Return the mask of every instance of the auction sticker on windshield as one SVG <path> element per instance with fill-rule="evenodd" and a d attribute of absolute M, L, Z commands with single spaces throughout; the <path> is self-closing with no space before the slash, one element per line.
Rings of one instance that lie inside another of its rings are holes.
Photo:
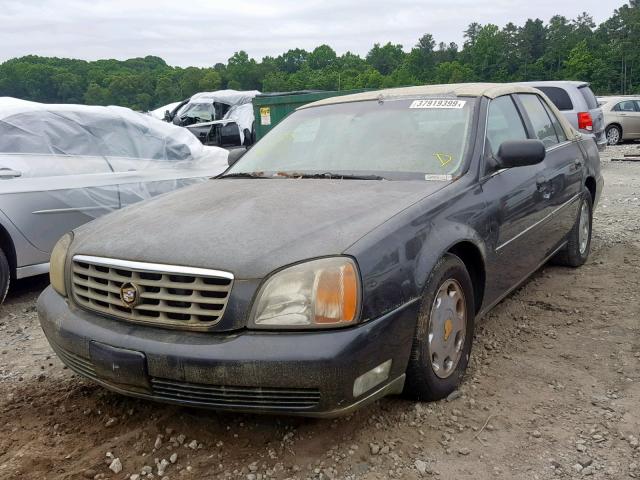
<path fill-rule="evenodd" d="M 464 107 L 466 101 L 462 100 L 442 99 L 425 99 L 421 100 L 414 100 L 411 104 L 409 108 L 436 109 L 460 109 Z"/>

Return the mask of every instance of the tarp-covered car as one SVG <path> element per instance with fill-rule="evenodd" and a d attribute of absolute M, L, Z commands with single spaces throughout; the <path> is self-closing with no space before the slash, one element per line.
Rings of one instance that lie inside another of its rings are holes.
<path fill-rule="evenodd" d="M 247 145 L 253 144 L 254 138 L 254 117 L 252 100 L 260 91 L 239 91 L 229 89 L 211 92 L 200 92 L 183 102 L 166 116 L 166 120 L 187 128 L 205 145 L 214 145 L 224 147 Z"/>
<path fill-rule="evenodd" d="M 314 415 L 342 415 L 386 394 L 403 392 L 423 400 L 442 399 L 458 388 L 469 361 L 476 317 L 482 316 L 551 257 L 568 266 L 581 266 L 589 256 L 592 212 L 603 186 L 597 147 L 591 138 L 577 133 L 544 94 L 530 87 L 494 84 L 462 84 L 399 88 L 326 99 L 302 107 L 287 117 L 218 178 L 103 218 L 63 236 L 52 253 L 51 286 L 38 298 L 40 323 L 54 350 L 71 369 L 115 391 L 149 399 L 207 408 Z"/>
<path fill-rule="evenodd" d="M 65 232 L 99 216 L 128 205 L 206 179 L 223 171 L 227 165 L 227 151 L 216 147 L 205 147 L 186 130 L 125 108 L 75 105 L 48 105 L 4 97 L 0 101 L 0 301 L 5 297 L 11 278 L 21 278 L 47 272 L 50 252 L 57 239 Z"/>

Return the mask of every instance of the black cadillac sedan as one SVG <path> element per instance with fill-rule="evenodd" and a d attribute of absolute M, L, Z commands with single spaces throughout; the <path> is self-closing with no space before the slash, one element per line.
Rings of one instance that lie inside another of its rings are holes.
<path fill-rule="evenodd" d="M 462 84 L 393 89 L 328 99 L 302 107 L 283 121 L 218 178 L 123 210 L 76 229 L 59 240 L 51 257 L 51 286 L 39 297 L 38 308 L 42 328 L 58 357 L 74 371 L 116 392 L 148 399 L 213 409 L 326 416 L 344 414 L 388 394 L 401 392 L 422 400 L 438 400 L 458 388 L 470 358 L 475 321 L 551 258 L 574 268 L 584 263 L 590 251 L 592 212 L 604 187 L 595 142 L 575 132 L 544 94 L 532 88 L 505 84 Z"/>

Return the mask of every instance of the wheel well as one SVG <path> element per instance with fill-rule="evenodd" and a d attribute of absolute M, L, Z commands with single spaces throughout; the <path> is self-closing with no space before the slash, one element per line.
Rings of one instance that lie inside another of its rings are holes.
<path fill-rule="evenodd" d="M 623 130 L 622 125 L 614 122 L 606 126 L 605 131 L 610 127 L 614 126 L 618 128 L 622 135 Z"/>
<path fill-rule="evenodd" d="M 453 254 L 460 258 L 465 265 L 473 283 L 474 295 L 474 301 L 476 313 L 480 311 L 484 295 L 486 275 L 484 261 L 481 253 L 477 246 L 471 242 L 465 241 L 457 244 L 450 248 L 447 253 Z"/>
<path fill-rule="evenodd" d="M 12 239 L 6 229 L 0 224 L 0 247 L 6 256 L 10 266 L 12 277 L 15 273 L 17 263 L 16 258 L 16 254 Z"/>
<path fill-rule="evenodd" d="M 585 182 L 585 186 L 589 191 L 590 192 L 592 201 L 595 201 L 596 197 L 596 182 L 594 178 L 592 177 L 588 177 Z"/>

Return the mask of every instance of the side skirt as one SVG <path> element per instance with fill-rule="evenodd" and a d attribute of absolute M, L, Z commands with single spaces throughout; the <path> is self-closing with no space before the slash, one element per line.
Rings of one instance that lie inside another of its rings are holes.
<path fill-rule="evenodd" d="M 532 270 L 528 273 L 511 288 L 489 305 L 485 307 L 477 314 L 476 318 L 479 319 L 481 318 L 505 298 L 529 279 L 533 273 L 537 271 L 543 266 L 554 256 L 567 245 L 567 241 L 565 240 L 550 254 Z"/>
<path fill-rule="evenodd" d="M 49 263 L 44 263 L 31 265 L 20 267 L 16 269 L 16 278 L 20 279 L 37 275 L 45 274 L 49 272 Z"/>

